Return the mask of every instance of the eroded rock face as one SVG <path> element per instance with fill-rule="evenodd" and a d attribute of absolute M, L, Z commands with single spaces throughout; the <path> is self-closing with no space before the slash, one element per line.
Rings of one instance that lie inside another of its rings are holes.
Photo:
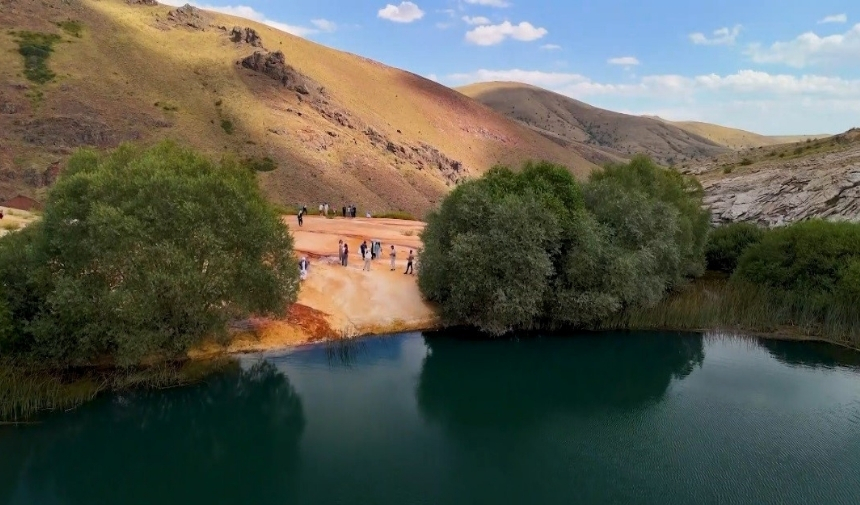
<path fill-rule="evenodd" d="M 247 27 L 243 28 L 235 26 L 230 33 L 230 38 L 233 42 L 240 43 L 245 43 L 255 47 L 262 47 L 262 40 L 261 38 L 254 29 Z"/>
<path fill-rule="evenodd" d="M 770 226 L 777 226 L 811 218 L 860 222 L 860 147 L 840 152 L 831 153 L 812 159 L 803 159 L 786 163 L 778 167 L 770 167 L 748 173 L 742 173 L 702 182 L 706 194 L 704 202 L 712 210 L 712 221 L 716 224 L 744 221 Z"/>

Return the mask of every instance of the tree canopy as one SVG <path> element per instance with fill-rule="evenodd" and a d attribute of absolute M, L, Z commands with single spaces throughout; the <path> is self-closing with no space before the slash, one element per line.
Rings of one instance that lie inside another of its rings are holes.
<path fill-rule="evenodd" d="M 527 164 L 517 173 L 506 167 L 496 166 L 481 178 L 461 184 L 443 202 L 439 210 L 430 213 L 422 238 L 424 244 L 419 265 L 419 287 L 426 298 L 440 305 L 442 318 L 451 324 L 469 324 L 496 335 L 515 330 L 553 327 L 565 325 L 586 326 L 627 307 L 652 305 L 686 277 L 703 273 L 704 251 L 708 228 L 708 213 L 701 208 L 702 192 L 698 182 L 657 166 L 645 157 L 637 157 L 628 164 L 609 166 L 595 173 L 581 186 L 565 168 L 545 162 Z"/>
<path fill-rule="evenodd" d="M 233 161 L 214 162 L 168 141 L 146 150 L 126 145 L 105 156 L 86 149 L 76 153 L 49 195 L 42 221 L 0 240 L 0 280 L 5 308 L 12 322 L 0 334 L 0 354 L 10 352 L 69 364 L 89 362 L 108 355 L 127 365 L 151 355 L 178 356 L 206 336 L 225 336 L 227 321 L 253 314 L 282 314 L 298 291 L 298 274 L 290 231 L 260 193 L 252 172 Z"/>

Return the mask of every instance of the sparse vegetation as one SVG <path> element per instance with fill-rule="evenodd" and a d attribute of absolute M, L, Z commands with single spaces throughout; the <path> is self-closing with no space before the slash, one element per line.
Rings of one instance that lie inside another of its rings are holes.
<path fill-rule="evenodd" d="M 241 162 L 243 166 L 254 172 L 270 172 L 278 168 L 277 164 L 271 157 L 265 156 L 267 157 L 260 157 L 246 158 Z"/>
<path fill-rule="evenodd" d="M 14 231 L 19 229 L 20 228 L 20 224 L 16 222 L 3 222 L 0 226 L 3 229 L 9 231 Z"/>
<path fill-rule="evenodd" d="M 733 167 L 731 166 L 725 166 L 723 169 L 723 173 L 726 174 L 731 174 L 733 171 Z"/>
<path fill-rule="evenodd" d="M 800 146 L 797 146 L 793 151 L 794 154 L 797 155 L 802 154 L 804 150 L 804 147 Z"/>
<path fill-rule="evenodd" d="M 740 162 L 739 165 L 742 166 L 748 166 L 753 164 L 753 162 L 751 159 L 747 158 L 743 158 Z"/>
<path fill-rule="evenodd" d="M 416 218 L 411 214 L 407 212 L 403 211 L 390 211 L 373 215 L 374 218 L 395 219 L 412 221 L 416 221 Z"/>
<path fill-rule="evenodd" d="M 82 38 L 83 25 L 79 21 L 73 20 L 67 20 L 56 23 L 63 31 L 72 36 L 78 38 Z"/>
<path fill-rule="evenodd" d="M 47 64 L 49 58 L 54 49 L 54 44 L 61 40 L 60 35 L 35 32 L 21 31 L 15 33 L 19 53 L 24 59 L 24 74 L 27 79 L 38 84 L 44 84 L 53 80 L 57 75 L 50 69 Z"/>
<path fill-rule="evenodd" d="M 233 134 L 234 132 L 234 126 L 231 120 L 227 119 L 221 119 L 220 124 L 221 127 L 225 133 L 229 134 Z"/>

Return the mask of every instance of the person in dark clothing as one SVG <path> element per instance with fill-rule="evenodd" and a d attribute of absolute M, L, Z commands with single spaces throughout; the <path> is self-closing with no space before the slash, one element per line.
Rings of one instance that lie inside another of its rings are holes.
<path fill-rule="evenodd" d="M 363 241 L 360 246 L 360 250 L 361 256 L 363 259 L 367 250 L 367 245 L 366 241 Z"/>
<path fill-rule="evenodd" d="M 297 215 L 298 224 L 299 226 L 303 226 L 303 210 L 300 210 Z"/>
<path fill-rule="evenodd" d="M 347 209 L 346 206 L 343 206 L 342 209 L 342 217 L 345 218 L 346 216 Z"/>
<path fill-rule="evenodd" d="M 410 274 L 414 275 L 413 264 L 414 259 L 414 255 L 412 250 L 410 250 L 407 259 L 407 263 L 406 270 L 403 274 Z"/>
<path fill-rule="evenodd" d="M 344 246 L 342 258 L 342 266 L 346 267 L 348 264 L 349 249 L 348 245 L 345 241 L 343 245 Z"/>

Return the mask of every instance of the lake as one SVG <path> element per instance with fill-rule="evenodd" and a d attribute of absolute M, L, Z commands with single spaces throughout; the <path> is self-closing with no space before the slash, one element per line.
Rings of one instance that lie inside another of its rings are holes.
<path fill-rule="evenodd" d="M 414 333 L 359 341 L 351 344 L 309 347 L 278 354 L 242 357 L 241 366 L 192 387 L 105 396 L 72 412 L 46 414 L 37 425 L 0 428 L 0 504 L 80 505 L 299 504 L 632 504 L 643 505 L 734 504 L 860 504 L 860 356 L 826 345 L 710 335 L 665 333 L 608 333 L 493 341 L 466 340 L 443 334 Z"/>

